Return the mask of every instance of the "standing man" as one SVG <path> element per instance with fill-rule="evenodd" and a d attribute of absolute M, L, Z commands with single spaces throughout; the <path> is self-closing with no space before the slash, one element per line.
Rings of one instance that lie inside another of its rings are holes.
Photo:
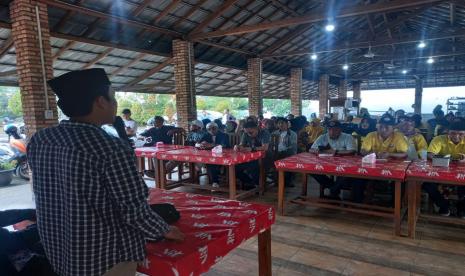
<path fill-rule="evenodd" d="M 45 129 L 35 134 L 28 145 L 28 160 L 32 170 L 33 185 L 37 208 L 37 222 L 40 236 L 47 255 L 56 273 L 62 276 L 87 275 L 135 275 L 137 263 L 144 259 L 146 238 L 183 240 L 184 236 L 176 227 L 170 226 L 159 216 L 151 210 L 147 202 L 148 192 L 146 185 L 137 173 L 133 153 L 120 139 L 112 138 L 101 129 L 101 125 L 113 123 L 116 113 L 117 103 L 109 80 L 103 68 L 69 72 L 48 82 L 58 97 L 58 106 L 71 119 L 62 121 L 58 126 Z"/>
<path fill-rule="evenodd" d="M 132 137 L 136 136 L 137 128 L 137 124 L 131 117 L 132 114 L 131 113 L 130 109 L 124 109 L 122 112 L 122 117 L 124 121 L 126 133 L 127 133 L 128 137 Z"/>
<path fill-rule="evenodd" d="M 229 109 L 225 109 L 223 115 L 222 120 L 222 124 L 226 124 L 229 121 L 233 121 L 235 120 L 234 116 L 231 115 Z"/>

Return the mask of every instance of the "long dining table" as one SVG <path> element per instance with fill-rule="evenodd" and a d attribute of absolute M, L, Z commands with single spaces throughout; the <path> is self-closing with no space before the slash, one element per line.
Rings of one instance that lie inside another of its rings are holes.
<path fill-rule="evenodd" d="M 302 195 L 290 201 L 293 203 L 318 207 L 342 210 L 352 212 L 392 218 L 394 222 L 394 231 L 395 235 L 399 236 L 401 232 L 402 209 L 401 190 L 410 161 L 398 160 L 396 159 L 380 160 L 373 164 L 367 164 L 362 162 L 362 157 L 358 156 L 327 156 L 321 157 L 311 153 L 302 153 L 274 162 L 279 174 L 278 203 L 278 211 L 281 215 L 285 215 L 284 172 L 290 172 L 301 173 L 304 177 Z M 337 176 L 340 177 L 346 177 L 385 181 L 393 185 L 394 191 L 394 208 L 378 206 L 369 204 L 364 204 L 320 198 L 312 198 L 307 196 L 307 176 L 312 174 Z"/>

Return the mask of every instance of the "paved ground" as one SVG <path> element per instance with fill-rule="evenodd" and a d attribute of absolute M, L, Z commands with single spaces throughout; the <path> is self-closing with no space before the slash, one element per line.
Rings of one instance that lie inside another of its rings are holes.
<path fill-rule="evenodd" d="M 287 216 L 278 216 L 272 232 L 273 275 L 291 276 L 320 275 L 465 275 L 465 232 L 463 228 L 428 223 L 427 221 L 421 221 L 418 226 L 417 239 L 413 240 L 403 237 L 393 237 L 392 221 L 386 219 L 321 209 L 288 206 Z M 206 275 L 239 276 L 258 275 L 257 258 L 257 238 L 247 241 L 212 268 Z M 16 179 L 12 185 L 0 188 L 0 209 L 33 207 L 30 185 L 26 182 Z M 271 189 L 264 197 L 248 199 L 265 204 L 276 205 L 276 189 Z M 299 193 L 300 187 L 286 190 L 288 197 Z"/>

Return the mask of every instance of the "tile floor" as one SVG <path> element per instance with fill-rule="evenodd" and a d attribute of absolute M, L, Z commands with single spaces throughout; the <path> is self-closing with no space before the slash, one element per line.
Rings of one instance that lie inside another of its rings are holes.
<path fill-rule="evenodd" d="M 272 232 L 273 275 L 291 276 L 318 275 L 465 275 L 465 228 L 456 226 L 433 224 L 426 221 L 420 221 L 416 240 L 393 236 L 391 220 L 363 215 L 313 208 L 303 208 L 288 204 L 287 216 L 278 216 Z M 257 246 L 257 238 L 245 242 L 204 275 L 239 276 L 258 275 Z M 24 208 L 33 206 L 30 185 L 16 180 L 10 187 L 0 187 L 0 209 L 13 208 Z M 276 189 L 271 189 L 265 196 L 248 200 L 272 205 L 276 204 Z M 289 197 L 301 191 L 299 186 L 286 191 Z M 405 234 L 406 225 L 404 221 L 403 228 Z"/>

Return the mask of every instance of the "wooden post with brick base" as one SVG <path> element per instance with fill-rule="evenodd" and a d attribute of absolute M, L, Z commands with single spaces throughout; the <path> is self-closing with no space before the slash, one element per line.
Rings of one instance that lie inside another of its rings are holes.
<path fill-rule="evenodd" d="M 247 86 L 249 103 L 249 115 L 253 115 L 257 116 L 263 114 L 263 109 L 262 86 L 262 60 L 259 58 L 251 58 L 247 60 L 248 64 L 247 77 Z"/>
<path fill-rule="evenodd" d="M 173 40 L 173 53 L 174 75 L 175 82 L 176 104 L 178 126 L 188 130 L 188 123 L 193 120 L 197 119 L 195 91 L 195 78 L 194 71 L 195 73 L 194 62 L 194 51 L 192 42 L 181 40 Z"/>
<path fill-rule="evenodd" d="M 57 110 L 55 96 L 51 90 L 44 83 L 43 72 L 46 80 L 53 78 L 52 56 L 51 51 L 47 5 L 33 0 L 14 0 L 10 5 L 10 15 L 12 23 L 12 35 L 16 52 L 16 59 L 20 90 L 27 136 L 29 137 L 37 131 L 43 128 L 55 125 L 57 124 Z M 39 40 L 38 26 L 36 10 L 38 6 L 40 25 L 40 29 L 42 40 L 42 50 L 44 65 L 41 61 L 41 52 Z M 46 118 L 45 114 L 48 106 L 48 110 L 52 111 L 53 116 Z"/>
<path fill-rule="evenodd" d="M 320 77 L 318 89 L 319 95 L 319 114 L 321 119 L 325 118 L 324 117 L 328 112 L 329 89 L 329 75 L 325 74 L 324 74 L 320 76 Z"/>
<path fill-rule="evenodd" d="M 298 116 L 302 115 L 302 68 L 292 68 L 291 70 L 290 83 L 290 89 L 291 109 L 291 114 Z"/>

